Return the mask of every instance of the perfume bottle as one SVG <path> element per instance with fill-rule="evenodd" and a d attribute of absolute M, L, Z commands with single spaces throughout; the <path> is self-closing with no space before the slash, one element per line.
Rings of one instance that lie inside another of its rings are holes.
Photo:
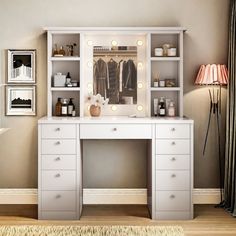
<path fill-rule="evenodd" d="M 75 106 L 72 100 L 74 99 L 72 98 L 70 98 L 68 105 L 68 111 L 67 112 L 68 116 L 72 116 L 73 114 L 74 109 L 75 111 Z"/>
<path fill-rule="evenodd" d="M 61 116 L 62 114 L 62 107 L 61 98 L 59 98 L 58 97 L 57 102 L 55 106 L 55 115 L 57 116 Z"/>
<path fill-rule="evenodd" d="M 163 97 L 160 98 L 159 107 L 159 116 L 165 116 L 166 114 L 165 104 L 164 99 Z"/>
<path fill-rule="evenodd" d="M 53 56 L 54 56 L 58 54 L 58 49 L 57 44 L 54 45 Z"/>
<path fill-rule="evenodd" d="M 63 47 L 64 46 L 61 46 L 59 51 L 58 54 L 62 56 L 65 56 L 65 51 Z"/>

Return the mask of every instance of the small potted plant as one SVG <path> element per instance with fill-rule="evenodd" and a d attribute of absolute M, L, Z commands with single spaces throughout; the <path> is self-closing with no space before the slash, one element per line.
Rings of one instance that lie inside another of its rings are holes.
<path fill-rule="evenodd" d="M 87 100 L 90 105 L 90 110 L 89 108 L 90 114 L 91 116 L 96 117 L 100 116 L 101 112 L 101 106 L 103 105 L 107 105 L 109 100 L 110 99 L 103 99 L 105 98 L 100 95 L 101 94 L 95 94 L 97 95 L 90 94 L 87 99 Z"/>

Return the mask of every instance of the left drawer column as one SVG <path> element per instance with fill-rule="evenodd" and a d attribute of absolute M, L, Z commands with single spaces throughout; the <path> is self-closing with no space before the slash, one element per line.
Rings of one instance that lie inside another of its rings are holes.
<path fill-rule="evenodd" d="M 70 220 L 79 219 L 80 209 L 79 199 L 80 180 L 78 179 L 80 175 L 78 172 L 78 166 L 80 166 L 80 152 L 79 129 L 79 125 L 71 124 L 43 123 L 38 126 L 39 130 L 38 134 L 39 136 L 38 141 L 39 143 L 38 148 L 39 153 L 38 158 L 39 158 L 38 171 L 38 218 L 48 220 Z"/>

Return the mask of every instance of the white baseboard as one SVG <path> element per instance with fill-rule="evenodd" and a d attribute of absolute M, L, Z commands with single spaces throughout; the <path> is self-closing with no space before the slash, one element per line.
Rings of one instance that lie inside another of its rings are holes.
<path fill-rule="evenodd" d="M 83 189 L 83 203 L 86 204 L 147 204 L 147 189 Z M 0 204 L 37 204 L 37 189 L 0 189 Z M 194 204 L 216 204 L 220 202 L 220 189 L 209 189 L 197 188 L 199 189 L 194 189 L 193 194 L 193 200 Z"/>

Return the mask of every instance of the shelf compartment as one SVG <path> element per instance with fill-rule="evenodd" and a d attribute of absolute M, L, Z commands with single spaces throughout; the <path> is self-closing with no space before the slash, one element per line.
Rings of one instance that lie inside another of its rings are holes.
<path fill-rule="evenodd" d="M 76 81 L 79 82 L 80 82 L 80 62 L 76 61 L 53 61 L 52 64 L 52 74 L 51 81 L 52 81 L 51 85 L 53 85 L 53 79 L 54 75 L 60 72 L 61 73 L 64 75 L 67 75 L 68 72 L 70 72 L 71 79 Z"/>
<path fill-rule="evenodd" d="M 75 43 L 77 45 L 74 48 L 74 52 L 73 56 L 75 56 L 79 57 L 80 55 L 79 46 L 80 48 L 80 34 L 78 33 L 70 34 L 52 34 L 52 50 L 51 55 L 53 55 L 53 51 L 56 43 L 57 45 L 58 51 L 62 45 L 66 53 L 68 56 L 67 49 L 66 45 L 70 45 Z"/>
<path fill-rule="evenodd" d="M 152 87 L 154 83 L 154 79 L 156 79 L 158 74 L 160 80 L 171 79 L 175 79 L 175 82 L 177 87 L 180 86 L 179 81 L 179 63 L 175 61 L 169 61 L 168 63 L 164 61 L 152 61 L 151 64 L 151 84 L 150 86 Z M 168 87 L 163 87 L 166 88 Z"/>
<path fill-rule="evenodd" d="M 61 98 L 65 98 L 69 99 L 70 98 L 74 98 L 73 101 L 74 105 L 75 103 L 76 116 L 80 116 L 80 92 L 78 91 L 64 91 L 58 90 L 60 91 L 52 91 L 52 116 L 55 116 L 55 106 L 59 97 Z"/>
<path fill-rule="evenodd" d="M 154 49 L 156 48 L 160 48 L 164 45 L 162 44 L 169 44 L 173 47 L 177 49 L 177 55 L 179 55 L 179 47 L 178 49 L 179 43 L 179 34 L 177 33 L 175 34 L 151 34 L 151 56 L 154 57 Z"/>
<path fill-rule="evenodd" d="M 153 118 L 154 114 L 154 106 L 153 102 L 154 98 L 158 98 L 158 100 L 162 97 L 169 99 L 170 99 L 174 102 L 175 106 L 175 115 L 178 116 L 179 116 L 179 92 L 177 91 L 156 91 L 151 93 L 151 115 Z"/>

